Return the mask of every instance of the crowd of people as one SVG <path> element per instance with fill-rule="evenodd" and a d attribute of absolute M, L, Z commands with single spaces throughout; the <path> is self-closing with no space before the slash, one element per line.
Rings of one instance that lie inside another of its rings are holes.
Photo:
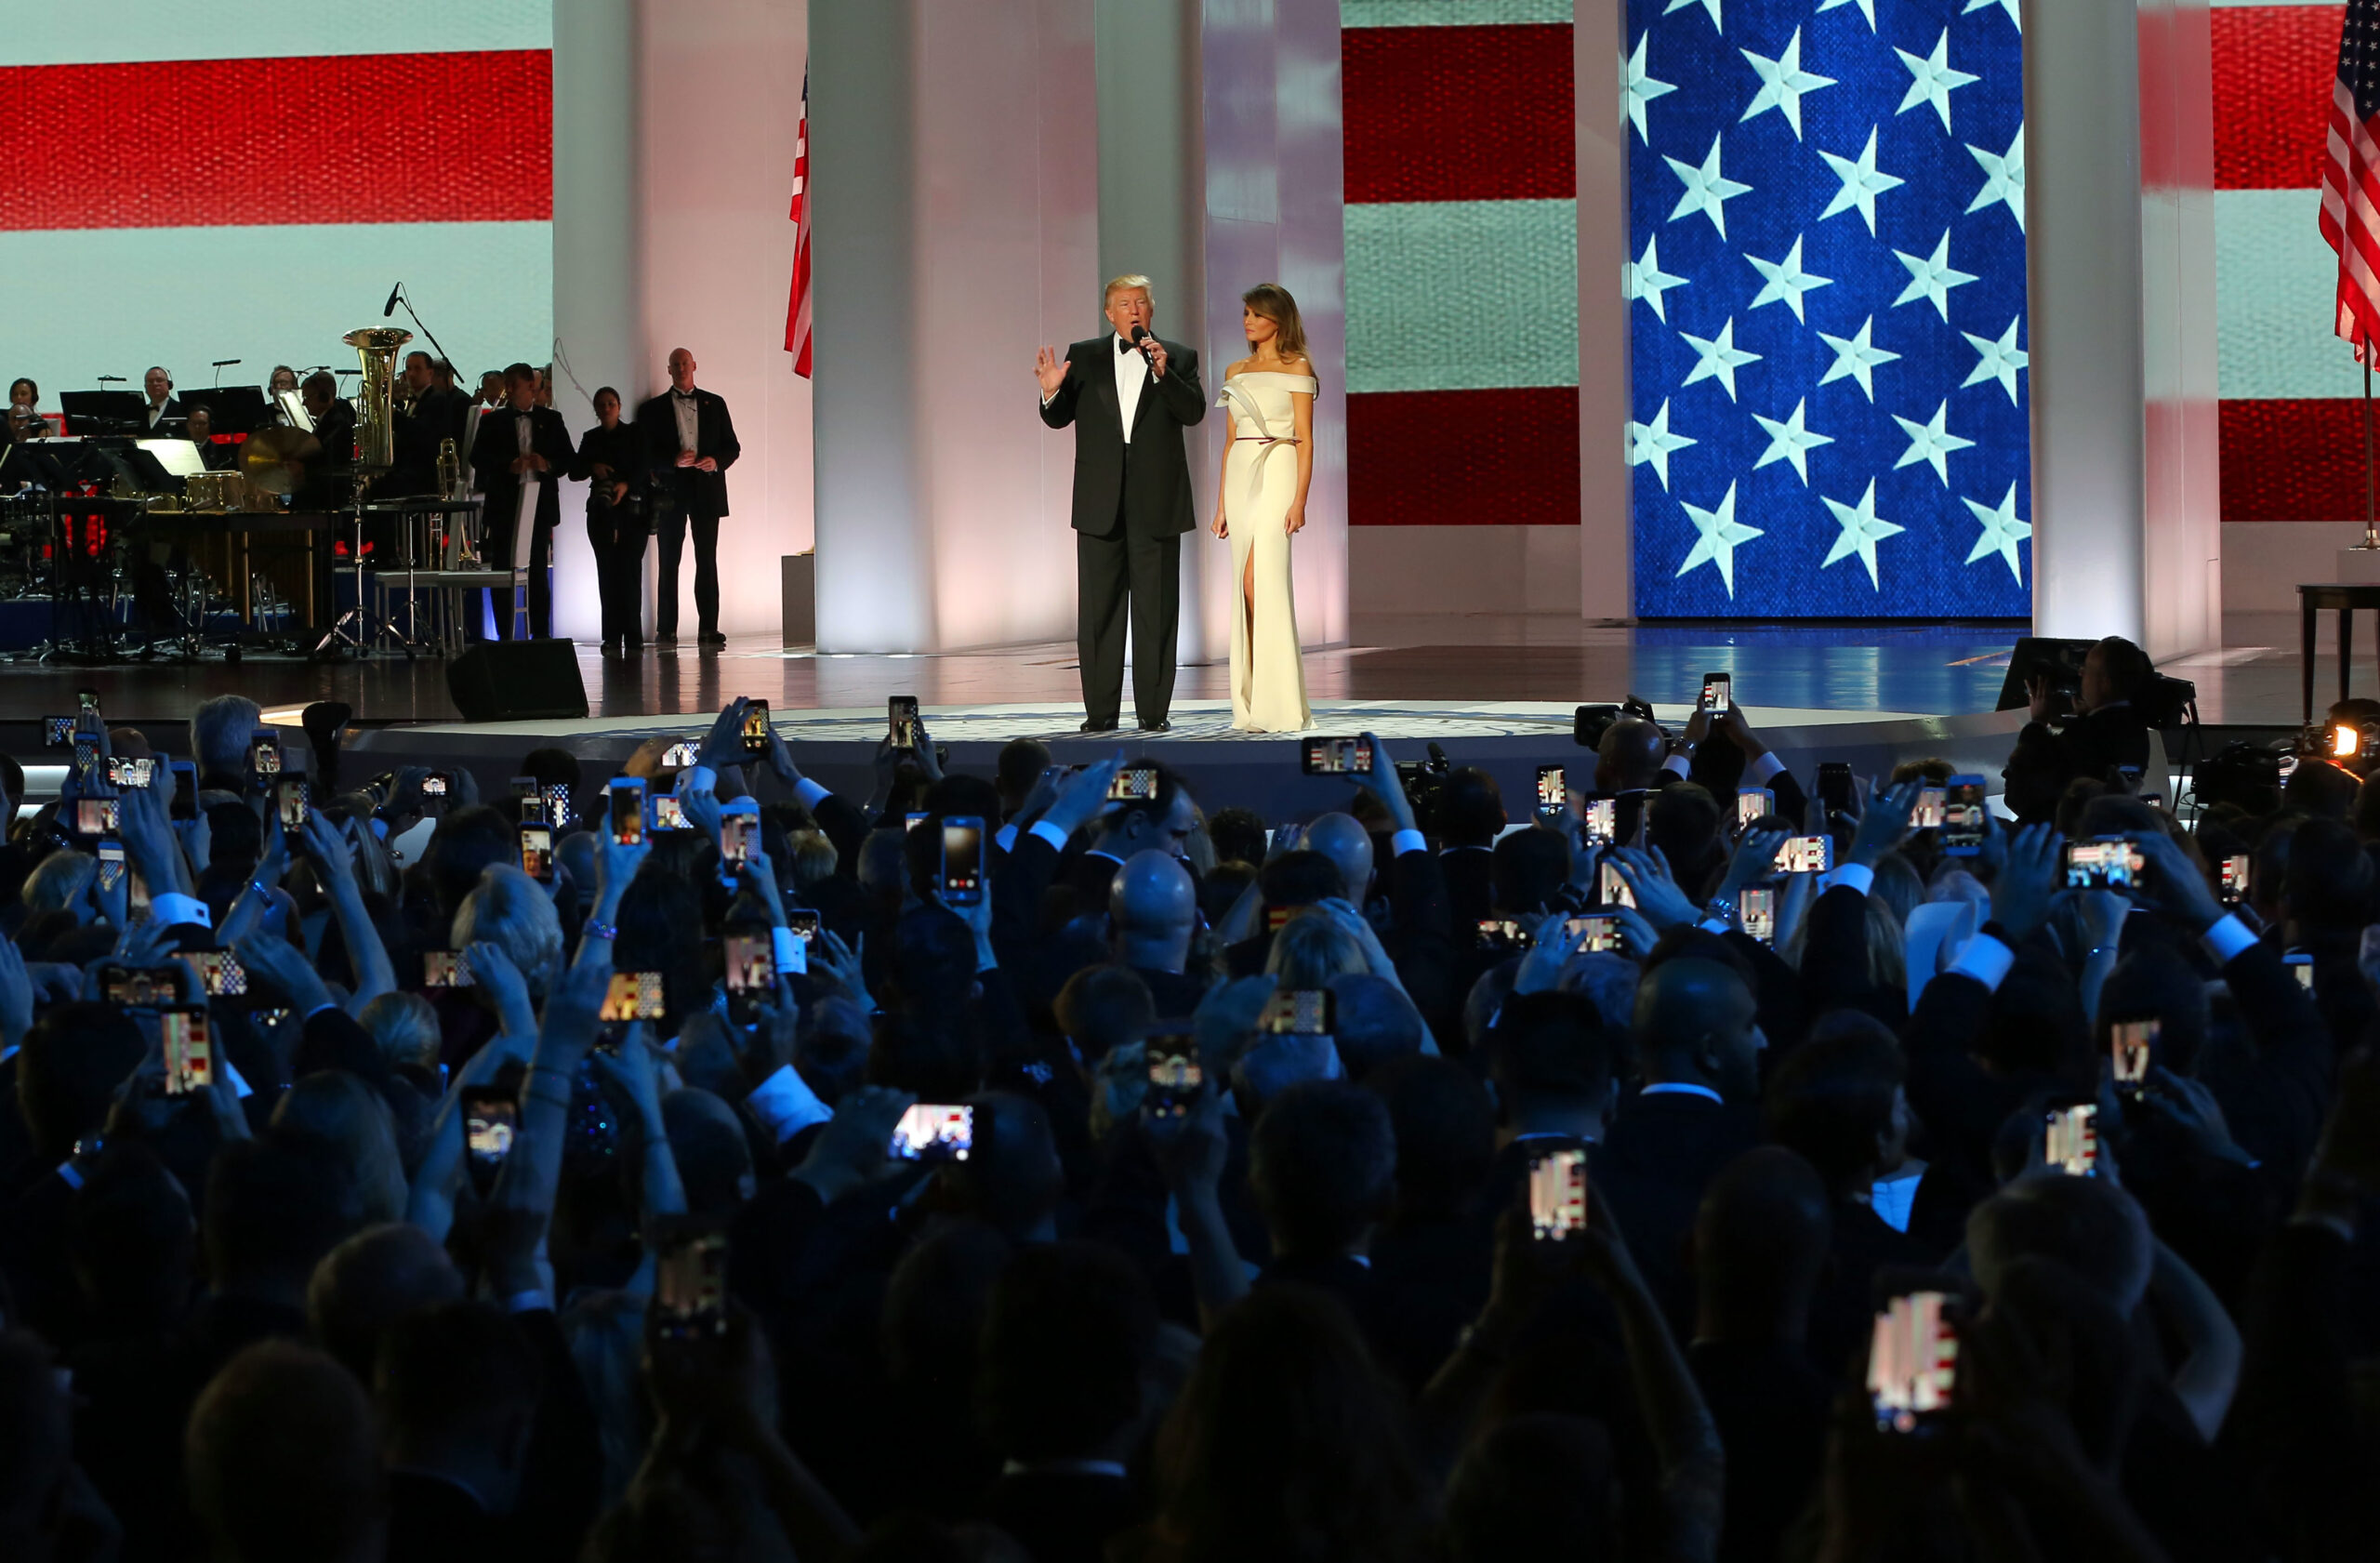
<path fill-rule="evenodd" d="M 1927 821 L 1949 766 L 1913 762 L 1831 806 L 1796 779 L 1739 706 L 1669 733 L 1639 714 L 1611 722 L 1559 805 L 1510 816 L 1486 772 L 1401 767 L 1376 738 L 1341 808 L 1295 821 L 1207 806 L 1170 766 L 1122 754 L 1074 767 L 1019 739 L 985 775 L 948 767 L 925 730 L 880 751 L 870 797 L 832 792 L 736 700 L 688 755 L 651 743 L 615 779 L 539 749 L 503 797 L 459 771 L 353 778 L 332 709 L 271 769 L 250 702 L 218 696 L 192 718 L 187 808 L 157 735 L 86 722 L 91 762 L 0 848 L 0 1556 L 31 1563 L 748 1559 L 2323 1559 L 2371 1556 L 2380 1432 L 2368 1363 L 2380 1345 L 2380 1061 L 2372 1054 L 2380 790 L 2310 758 L 2260 814 L 2226 803 L 2185 828 L 2047 718 L 2019 743 L 2045 801 L 1963 850 Z M 2069 887 L 2064 841 L 2120 840 L 2115 887 Z M 2130 662 L 2110 647 L 2084 697 L 2107 723 Z M 1779 873 L 1781 850 L 1818 834 L 1830 869 Z M 156 760 L 152 786 L 109 786 L 118 758 Z M 980 821 L 982 862 L 949 855 Z"/>

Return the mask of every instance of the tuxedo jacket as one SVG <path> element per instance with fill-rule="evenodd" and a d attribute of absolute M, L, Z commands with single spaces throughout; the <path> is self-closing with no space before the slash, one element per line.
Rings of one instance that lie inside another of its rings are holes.
<path fill-rule="evenodd" d="M 1118 354 L 1113 332 L 1070 345 L 1066 352 L 1067 375 L 1039 416 L 1052 430 L 1075 426 L 1077 436 L 1071 524 L 1078 531 L 1102 536 L 1116 532 L 1119 510 L 1126 534 L 1164 538 L 1190 532 L 1197 524 L 1183 430 L 1201 421 L 1207 409 L 1194 349 L 1159 338 L 1169 357 L 1168 373 L 1146 383 L 1136 408 L 1128 457 L 1114 367 Z"/>
<path fill-rule="evenodd" d="M 507 408 L 489 411 L 479 423 L 469 457 L 478 488 L 485 496 L 484 523 L 488 536 L 509 537 L 518 510 L 521 479 L 509 468 L 520 454 L 514 411 Z M 550 528 L 559 523 L 561 483 L 569 474 L 575 456 L 562 415 L 550 408 L 536 408 L 528 415 L 532 420 L 532 449 L 549 464 L 540 482 L 534 523 Z"/>
<path fill-rule="evenodd" d="M 723 518 L 729 514 L 726 472 L 741 453 L 726 403 L 718 394 L 697 388 L 693 393 L 697 405 L 697 456 L 713 457 L 719 470 L 712 473 L 676 466 L 681 444 L 671 398 L 675 391 L 666 391 L 640 404 L 635 422 L 643 437 L 652 489 L 658 503 L 672 497 L 682 500 L 689 511 Z"/>

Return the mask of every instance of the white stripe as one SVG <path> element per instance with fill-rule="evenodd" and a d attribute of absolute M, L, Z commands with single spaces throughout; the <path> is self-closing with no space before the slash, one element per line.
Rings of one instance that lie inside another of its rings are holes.
<path fill-rule="evenodd" d="M 1528 23 L 1570 23 L 1573 19 L 1573 0 L 1341 0 L 1342 28 Z"/>
<path fill-rule="evenodd" d="M 183 387 L 211 384 L 211 360 L 239 357 L 245 363 L 223 373 L 225 384 L 261 384 L 275 363 L 353 368 L 357 356 L 339 338 L 357 326 L 378 325 L 390 285 L 402 275 L 414 304 L 468 378 L 517 359 L 538 364 L 549 359 L 552 335 L 550 226 L 549 222 L 0 232 L 0 272 L 38 292 L 40 308 L 18 310 L 11 318 L 6 375 L 31 375 L 42 387 L 44 407 L 55 409 L 61 391 L 92 388 L 99 374 L 124 374 L 136 388 L 146 365 L 162 363 Z"/>
<path fill-rule="evenodd" d="M 2226 399 L 2360 396 L 2360 372 L 2333 329 L 2340 262 L 2316 226 L 2319 201 L 2313 191 L 2218 191 L 2214 195 L 2216 256 L 2218 390 Z"/>
<path fill-rule="evenodd" d="M 370 54 L 549 49 L 552 46 L 552 7 L 559 0 L 239 0 L 229 6 L 159 0 L 47 0 L 11 7 L 0 32 L 0 64 L 25 66 Z M 467 99 L 469 83 L 458 77 L 455 90 Z"/>

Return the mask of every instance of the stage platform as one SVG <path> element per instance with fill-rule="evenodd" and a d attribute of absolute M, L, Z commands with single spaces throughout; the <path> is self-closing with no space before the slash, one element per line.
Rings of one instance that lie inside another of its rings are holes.
<path fill-rule="evenodd" d="M 1062 758 L 1147 751 L 1185 771 L 1210 807 L 1236 802 L 1287 815 L 1332 806 L 1345 784 L 1300 775 L 1294 737 L 1232 733 L 1223 665 L 1183 667 L 1169 735 L 1122 734 L 1083 737 L 1073 647 L 1051 644 L 934 656 L 824 656 L 747 636 L 714 655 L 649 650 L 637 659 L 605 658 L 589 643 L 577 648 L 591 713 L 585 721 L 463 724 L 447 696 L 443 661 L 386 656 L 330 664 L 250 654 L 237 668 L 215 661 L 88 669 L 22 663 L 0 667 L 0 741 L 21 759 L 34 755 L 39 715 L 72 711 L 76 687 L 96 687 L 112 720 L 141 727 L 176 753 L 188 752 L 181 723 L 200 699 L 231 690 L 255 697 L 275 722 L 293 726 L 307 701 L 336 697 L 355 709 L 350 751 L 371 771 L 409 763 L 469 767 L 493 791 L 531 747 L 567 747 L 598 779 L 651 736 L 692 735 L 731 696 L 764 697 L 808 770 L 837 789 L 866 792 L 889 695 L 917 695 L 933 735 L 965 766 L 986 768 L 1000 746 L 1017 735 L 1045 739 Z M 2023 714 L 1993 711 L 2019 626 L 1829 624 L 1784 627 L 1674 624 L 1613 628 L 1541 616 L 1358 617 L 1352 645 L 1309 652 L 1305 666 L 1318 732 L 1377 731 L 1397 758 L 1421 758 L 1435 742 L 1452 762 L 1491 769 L 1516 811 L 1527 801 L 1537 764 L 1587 762 L 1570 738 L 1575 706 L 1637 694 L 1668 721 L 1681 723 L 1704 671 L 1725 669 L 1763 734 L 1807 778 L 1820 760 L 1845 760 L 1863 775 L 1925 754 L 1996 777 Z M 2273 735 L 2295 724 L 2299 682 L 2294 619 L 2241 617 L 2225 649 L 2167 665 L 2197 683 L 2209 726 Z M 2336 677 L 2326 627 L 2317 682 L 2326 699 Z M 2353 681 L 2359 694 L 2380 687 L 2369 657 Z"/>

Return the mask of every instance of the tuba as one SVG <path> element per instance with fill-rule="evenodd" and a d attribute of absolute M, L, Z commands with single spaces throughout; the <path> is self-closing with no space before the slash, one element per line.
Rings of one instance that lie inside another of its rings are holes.
<path fill-rule="evenodd" d="M 394 465 L 395 421 L 394 374 L 397 351 L 413 335 L 403 328 L 382 327 L 352 330 L 341 339 L 357 350 L 363 370 L 357 399 L 355 469 L 360 483 L 367 483 Z"/>

